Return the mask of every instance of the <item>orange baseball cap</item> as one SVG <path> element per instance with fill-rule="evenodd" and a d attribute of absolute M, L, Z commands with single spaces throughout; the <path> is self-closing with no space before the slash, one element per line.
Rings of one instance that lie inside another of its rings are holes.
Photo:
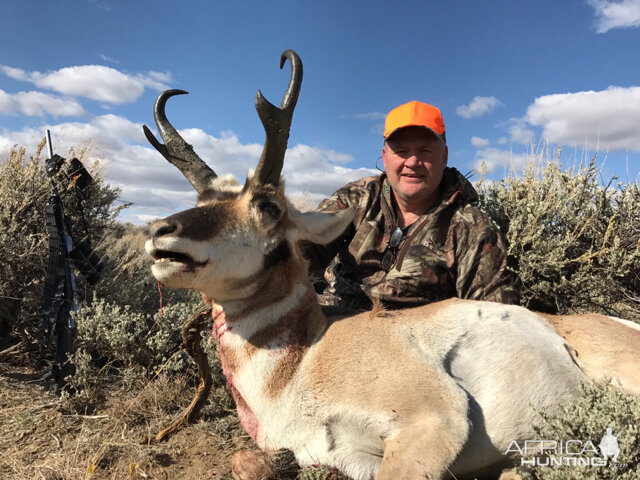
<path fill-rule="evenodd" d="M 432 105 L 416 101 L 412 101 L 395 108 L 388 113 L 385 123 L 384 138 L 386 139 L 399 129 L 411 126 L 420 126 L 430 130 L 440 137 L 446 142 L 445 125 L 440 110 Z"/>

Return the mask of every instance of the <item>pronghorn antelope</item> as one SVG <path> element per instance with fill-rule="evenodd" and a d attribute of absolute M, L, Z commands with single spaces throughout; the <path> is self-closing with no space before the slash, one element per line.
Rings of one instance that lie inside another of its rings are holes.
<path fill-rule="evenodd" d="M 580 383 L 589 380 L 572 356 L 572 349 L 550 324 L 571 339 L 582 327 L 579 321 L 592 319 L 596 329 L 612 333 L 626 359 L 640 365 L 633 343 L 640 344 L 640 332 L 602 316 L 547 318 L 517 306 L 455 299 L 411 309 L 326 319 L 317 301 L 298 242 L 328 243 L 341 234 L 354 215 L 347 210 L 336 215 L 313 212 L 301 213 L 288 202 L 280 176 L 293 112 L 301 86 L 302 66 L 297 54 L 289 50 L 281 56 L 281 69 L 288 58 L 293 73 L 279 109 L 257 92 L 256 107 L 266 132 L 266 143 L 258 165 L 242 187 L 235 180 L 217 177 L 169 123 L 164 112 L 167 99 L 184 91 L 172 90 L 160 94 L 153 113 L 164 145 L 145 127 L 146 136 L 168 161 L 177 166 L 198 192 L 197 206 L 157 222 L 145 247 L 155 262 L 151 268 L 158 281 L 169 287 L 196 289 L 214 304 L 214 327 L 219 355 L 244 428 L 265 453 L 289 448 L 301 465 L 321 464 L 333 466 L 354 479 L 464 478 L 493 473 L 505 464 L 504 453 L 512 441 L 533 438 L 533 427 L 540 409 L 555 407 L 575 397 Z M 597 337 L 585 342 L 579 334 L 578 361 L 586 361 L 591 376 L 620 374 L 626 387 L 640 390 L 636 372 L 621 370 L 617 358 L 596 355 L 609 346 Z M 623 336 L 614 329 L 627 329 Z"/>

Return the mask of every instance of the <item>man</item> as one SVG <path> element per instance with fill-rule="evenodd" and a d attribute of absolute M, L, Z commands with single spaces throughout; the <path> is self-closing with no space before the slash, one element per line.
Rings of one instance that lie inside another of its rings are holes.
<path fill-rule="evenodd" d="M 350 183 L 319 204 L 318 210 L 332 212 L 351 207 L 356 209 L 354 221 L 340 238 L 326 246 L 312 245 L 304 250 L 311 262 L 311 271 L 319 272 L 326 267 L 321 303 L 353 309 L 369 309 L 373 300 L 379 300 L 389 308 L 409 307 L 453 297 L 488 300 L 506 303 L 519 303 L 515 277 L 506 270 L 507 258 L 505 242 L 499 230 L 486 214 L 477 207 L 478 195 L 472 186 L 456 169 L 447 167 L 448 155 L 444 122 L 438 108 L 413 100 L 394 109 L 386 117 L 382 155 L 385 173 Z"/>

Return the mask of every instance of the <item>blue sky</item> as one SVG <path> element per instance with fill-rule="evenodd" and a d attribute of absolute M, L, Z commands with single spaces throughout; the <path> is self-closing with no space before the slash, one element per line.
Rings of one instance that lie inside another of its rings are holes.
<path fill-rule="evenodd" d="M 142 133 L 142 123 L 154 128 L 152 110 L 156 95 L 165 88 L 183 88 L 191 94 L 171 99 L 166 110 L 171 121 L 218 174 L 232 173 L 241 179 L 259 158 L 265 135 L 252 103 L 258 88 L 274 103 L 279 103 L 289 78 L 289 67 L 278 70 L 280 53 L 290 47 L 298 52 L 305 66 L 302 90 L 294 118 L 284 172 L 288 192 L 319 200 L 350 180 L 372 173 L 381 148 L 384 115 L 398 104 L 417 99 L 441 108 L 446 123 L 450 164 L 467 174 L 484 160 L 493 179 L 522 166 L 532 147 L 563 145 L 563 162 L 568 165 L 591 157 L 597 151 L 604 178 L 616 174 L 622 181 L 638 181 L 640 168 L 640 0 L 420 1 L 204 1 L 196 2 L 80 0 L 37 1 L 4 0 L 0 22 L 0 159 L 17 143 L 33 151 L 47 128 L 51 128 L 57 152 L 66 155 L 74 144 L 89 148 L 89 156 L 101 160 L 108 182 L 123 189 L 122 199 L 136 203 L 121 219 L 138 223 L 193 205 L 194 193 L 181 175 L 148 145 Z"/>

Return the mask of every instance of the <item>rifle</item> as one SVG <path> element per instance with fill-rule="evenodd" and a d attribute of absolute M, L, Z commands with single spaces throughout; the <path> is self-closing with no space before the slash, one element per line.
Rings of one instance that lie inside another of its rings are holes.
<path fill-rule="evenodd" d="M 91 247 L 87 238 L 74 247 L 73 235 L 70 218 L 65 215 L 63 205 L 56 182 L 56 176 L 65 162 L 65 158 L 53 153 L 50 133 L 47 129 L 48 158 L 46 162 L 45 169 L 51 183 L 51 193 L 45 206 L 46 216 L 46 229 L 49 236 L 49 256 L 43 294 L 42 311 L 39 328 L 39 351 L 37 362 L 43 361 L 46 347 L 57 334 L 56 357 L 51 372 L 59 387 L 64 387 L 66 377 L 75 373 L 74 365 L 69 361 L 69 356 L 73 351 L 73 344 L 76 333 L 76 327 L 74 316 L 78 310 L 78 297 L 75 271 L 76 265 L 91 284 L 95 284 L 99 280 L 102 267 L 100 259 Z M 71 160 L 66 173 L 70 175 L 77 186 L 84 188 L 90 184 L 92 179 L 79 160 L 75 158 Z"/>

